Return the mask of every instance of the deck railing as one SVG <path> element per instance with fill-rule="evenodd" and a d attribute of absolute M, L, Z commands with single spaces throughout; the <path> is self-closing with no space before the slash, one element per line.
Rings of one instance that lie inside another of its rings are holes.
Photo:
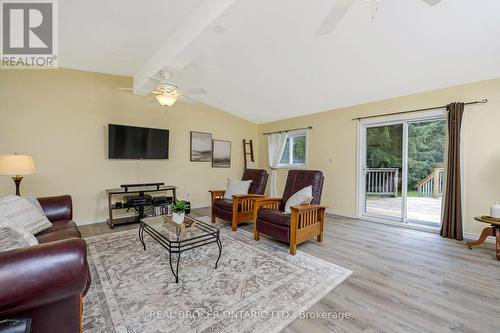
<path fill-rule="evenodd" d="M 379 195 L 396 197 L 398 193 L 399 175 L 399 168 L 366 168 L 366 194 L 371 195 Z"/>
<path fill-rule="evenodd" d="M 416 186 L 418 193 L 419 197 L 433 197 L 437 198 L 443 196 L 444 186 L 444 168 L 435 168 L 431 174 L 419 182 Z"/>

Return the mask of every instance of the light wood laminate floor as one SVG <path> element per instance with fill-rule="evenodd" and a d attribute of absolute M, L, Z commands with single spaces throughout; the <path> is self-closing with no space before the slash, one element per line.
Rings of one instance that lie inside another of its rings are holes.
<path fill-rule="evenodd" d="M 495 259 L 494 244 L 487 244 L 469 251 L 462 242 L 444 239 L 435 234 L 370 222 L 328 216 L 323 244 L 313 240 L 298 246 L 298 249 L 354 271 L 353 275 L 311 308 L 310 312 L 320 311 L 350 313 L 350 319 L 298 319 L 286 329 L 285 333 L 305 332 L 309 333 L 338 332 L 464 332 L 493 333 L 500 332 L 500 262 Z M 83 235 L 88 236 L 134 228 L 139 225 L 118 226 L 111 230 L 105 223 L 79 227 Z M 192 214 L 196 216 L 209 216 L 209 208 L 196 209 Z M 251 223 L 241 227 L 251 232 Z"/>

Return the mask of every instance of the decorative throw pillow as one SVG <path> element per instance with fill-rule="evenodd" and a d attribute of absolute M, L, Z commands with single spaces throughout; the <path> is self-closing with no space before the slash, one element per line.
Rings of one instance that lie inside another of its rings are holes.
<path fill-rule="evenodd" d="M 37 239 L 30 233 L 22 229 L 17 227 L 10 222 L 6 219 L 0 217 L 0 252 L 34 245 L 37 245 L 38 243 Z"/>
<path fill-rule="evenodd" d="M 0 199 L 0 217 L 7 219 L 9 223 L 34 235 L 42 231 L 51 227 L 52 225 L 45 215 L 43 214 L 25 198 L 13 195 L 8 196 Z"/>
<path fill-rule="evenodd" d="M 224 196 L 225 199 L 232 199 L 232 196 L 235 195 L 244 194 L 248 194 L 248 191 L 251 184 L 252 180 L 243 181 L 237 180 L 230 180 L 228 179 L 227 185 Z"/>
<path fill-rule="evenodd" d="M 46 215 L 41 205 L 36 197 L 32 195 L 25 195 L 21 197 L 25 198 L 27 200 L 44 215 L 46 216 Z"/>
<path fill-rule="evenodd" d="M 313 198 L 312 195 L 312 186 L 308 186 L 300 190 L 292 195 L 287 201 L 285 205 L 285 213 L 291 213 L 291 211 L 290 207 L 302 204 L 309 204 Z"/>

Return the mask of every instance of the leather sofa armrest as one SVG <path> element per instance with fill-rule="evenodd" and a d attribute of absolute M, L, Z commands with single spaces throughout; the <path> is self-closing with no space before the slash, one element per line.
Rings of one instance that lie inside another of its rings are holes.
<path fill-rule="evenodd" d="M 0 253 L 0 316 L 5 316 L 35 308 L 76 295 L 82 295 L 87 286 L 87 282 L 90 280 L 87 259 L 87 252 L 85 240 L 79 239 L 68 239 L 29 247 L 7 251 Z"/>
<path fill-rule="evenodd" d="M 63 195 L 59 196 L 37 198 L 42 207 L 48 219 L 52 222 L 60 220 L 73 220 L 73 214 L 72 199 L 70 195 Z"/>

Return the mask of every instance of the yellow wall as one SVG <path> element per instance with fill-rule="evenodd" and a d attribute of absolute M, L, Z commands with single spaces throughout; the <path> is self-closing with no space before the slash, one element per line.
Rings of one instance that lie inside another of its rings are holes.
<path fill-rule="evenodd" d="M 464 122 L 465 130 L 465 158 L 465 206 L 464 231 L 470 233 L 479 233 L 484 226 L 473 221 L 474 216 L 488 214 L 490 203 L 500 199 L 500 78 L 424 93 L 350 107 L 259 125 L 259 159 L 261 167 L 266 167 L 267 159 L 266 137 L 260 133 L 271 131 L 308 126 L 313 126 L 309 138 L 309 168 L 322 170 L 326 176 L 322 202 L 336 212 L 351 216 L 356 214 L 356 202 L 357 122 L 351 119 L 359 116 L 380 114 L 438 105 L 444 105 L 454 101 L 471 101 L 486 98 L 490 101 L 486 104 L 466 107 Z M 283 190 L 287 170 L 279 170 L 279 193 Z"/>
<path fill-rule="evenodd" d="M 33 155 L 37 170 L 36 175 L 26 176 L 21 187 L 22 193 L 43 196 L 70 193 L 74 199 L 75 216 L 79 221 L 105 217 L 107 213 L 107 204 L 104 189 L 117 187 L 121 184 L 143 182 L 163 182 L 178 186 L 180 198 L 186 198 L 189 192 L 192 204 L 204 204 L 209 202 L 208 189 L 223 188 L 227 178 L 240 178 L 243 170 L 242 139 L 256 139 L 257 128 L 255 124 L 200 103 L 193 104 L 177 103 L 166 111 L 156 103 L 149 104 L 150 97 L 140 97 L 128 92 L 119 91 L 114 87 L 131 87 L 131 78 L 95 73 L 61 69 L 57 70 L 0 70 L 0 154 L 18 153 Z M 170 159 L 154 161 L 107 160 L 107 123 L 114 123 L 148 127 L 166 128 L 170 130 Z M 212 168 L 210 163 L 189 162 L 189 134 L 192 130 L 212 133 L 214 139 L 232 140 L 232 168 Z M 15 188 L 11 178 L 0 176 L 0 195 L 12 194 Z"/>

